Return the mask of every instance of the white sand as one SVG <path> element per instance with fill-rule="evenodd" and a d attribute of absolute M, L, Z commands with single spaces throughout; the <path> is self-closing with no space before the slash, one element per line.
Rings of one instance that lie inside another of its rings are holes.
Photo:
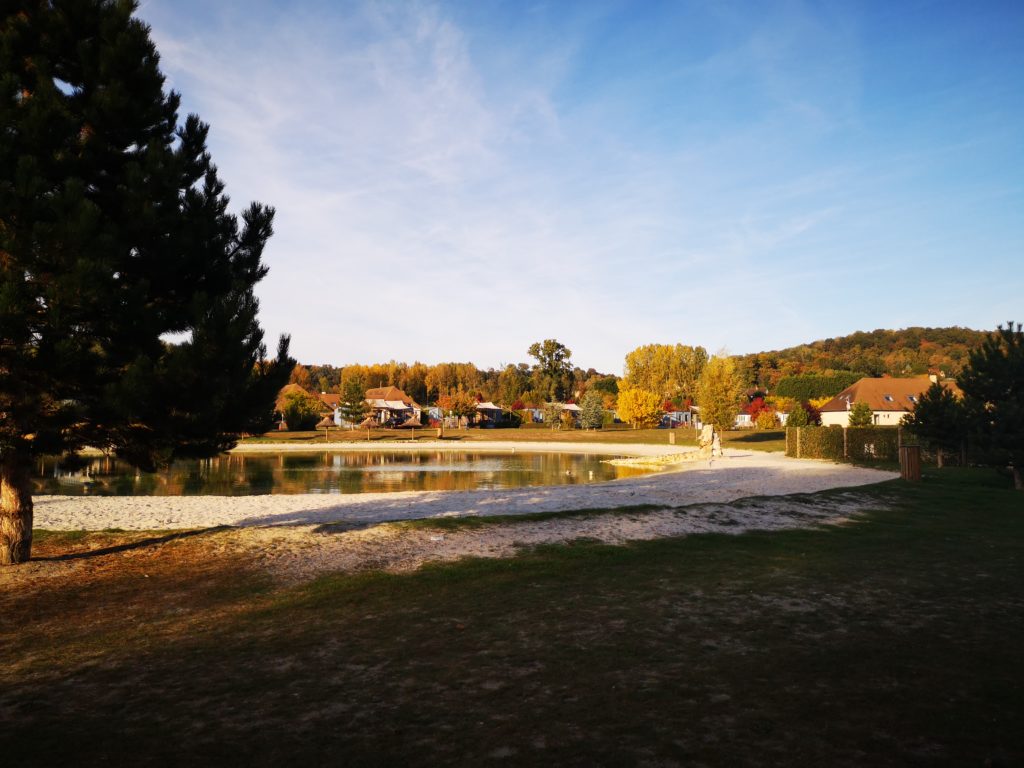
<path fill-rule="evenodd" d="M 35 527 L 56 530 L 99 530 L 110 528 L 133 530 L 200 528 L 222 525 L 247 526 L 313 525 L 331 522 L 366 523 L 441 516 L 529 514 L 539 512 L 649 505 L 676 507 L 699 503 L 723 503 L 746 497 L 797 493 L 868 484 L 897 477 L 894 473 L 818 461 L 790 459 L 775 453 L 731 450 L 709 467 L 706 462 L 691 462 L 647 476 L 602 483 L 489 491 L 439 492 L 427 491 L 352 495 L 330 494 L 272 495 L 236 497 L 80 497 L 40 496 L 35 499 Z M 522 451 L 569 452 L 617 455 L 662 455 L 680 452 L 677 446 L 484 442 L 458 445 L 436 443 L 415 445 L 416 450 Z M 330 450 L 410 450 L 409 444 L 376 445 L 332 444 Z M 266 445 L 245 445 L 245 451 L 316 450 L 317 446 Z"/>

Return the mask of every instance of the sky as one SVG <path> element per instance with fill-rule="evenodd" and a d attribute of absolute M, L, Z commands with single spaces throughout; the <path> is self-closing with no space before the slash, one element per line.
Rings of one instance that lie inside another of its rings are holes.
<path fill-rule="evenodd" d="M 1024 5 L 1010 2 L 604 2 L 600 0 L 529 2 L 142 0 L 138 14 L 149 25 L 169 87 L 181 93 L 183 109 L 211 124 L 209 147 L 237 213 L 254 200 L 276 207 L 275 232 L 263 256 L 271 271 L 257 289 L 269 347 L 289 332 L 294 356 L 303 364 L 470 361 L 484 368 L 527 360 L 530 343 L 553 337 L 570 348 L 575 365 L 620 374 L 626 353 L 645 343 L 683 343 L 736 354 L 777 349 L 861 330 L 953 325 L 984 329 L 1024 317 Z"/>

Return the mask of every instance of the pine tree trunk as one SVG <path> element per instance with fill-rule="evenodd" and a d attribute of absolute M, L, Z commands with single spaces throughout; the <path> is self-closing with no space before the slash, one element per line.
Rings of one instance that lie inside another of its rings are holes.
<path fill-rule="evenodd" d="M 33 519 L 33 508 L 30 478 L 30 465 L 27 457 L 16 454 L 0 460 L 0 565 L 12 565 L 27 561 L 31 554 Z"/>
<path fill-rule="evenodd" d="M 937 463 L 937 468 L 943 468 L 943 452 L 941 448 L 936 449 Z"/>
<path fill-rule="evenodd" d="M 1017 491 L 1024 491 L 1024 475 L 1021 470 L 1020 467 L 1015 464 L 1012 469 L 1014 482 L 1014 486 Z"/>

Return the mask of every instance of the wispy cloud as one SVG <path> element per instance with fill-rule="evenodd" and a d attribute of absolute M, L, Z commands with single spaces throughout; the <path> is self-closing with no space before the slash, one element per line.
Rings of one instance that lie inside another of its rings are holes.
<path fill-rule="evenodd" d="M 212 124 L 211 150 L 238 205 L 255 198 L 277 207 L 276 233 L 265 257 L 272 271 L 260 289 L 263 322 L 271 334 L 290 330 L 296 355 L 306 361 L 471 359 L 483 365 L 523 359 L 529 342 L 555 336 L 573 348 L 580 363 L 618 371 L 624 352 L 649 341 L 682 341 L 741 351 L 802 340 L 827 310 L 778 312 L 766 329 L 763 299 L 790 291 L 795 280 L 847 280 L 870 242 L 874 207 L 901 203 L 878 191 L 877 175 L 884 172 L 906 185 L 911 164 L 891 165 L 857 141 L 867 125 L 861 19 L 839 7 L 809 10 L 797 3 L 757 17 L 745 6 L 681 7 L 680 17 L 640 19 L 629 36 L 610 21 L 617 5 L 541 7 L 502 22 L 472 16 L 463 7 L 432 3 L 248 4 L 227 2 L 190 6 L 152 0 L 140 12 L 150 22 L 171 85 L 182 92 L 185 105 Z M 628 63 L 612 74 L 595 66 L 595 57 L 614 55 Z M 705 38 L 689 32 L 689 18 L 701 15 Z M 861 324 L 853 307 L 842 320 L 858 328 Z M 672 39 L 674 29 L 691 34 L 685 46 Z M 635 40 L 661 42 L 649 51 Z"/>

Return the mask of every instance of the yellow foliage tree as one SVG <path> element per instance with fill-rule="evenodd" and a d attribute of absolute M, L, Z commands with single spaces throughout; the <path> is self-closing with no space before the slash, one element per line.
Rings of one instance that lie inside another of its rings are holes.
<path fill-rule="evenodd" d="M 641 388 L 620 389 L 618 397 L 618 413 L 620 418 L 636 428 L 656 426 L 659 422 L 663 412 L 661 407 L 662 401 L 658 394 Z"/>
<path fill-rule="evenodd" d="M 697 384 L 697 404 L 700 409 L 700 419 L 705 424 L 711 424 L 719 431 L 731 429 L 736 417 L 740 410 L 744 391 L 744 384 L 736 369 L 735 359 L 721 354 L 711 359 L 705 367 Z"/>
<path fill-rule="evenodd" d="M 702 347 L 695 347 L 679 344 L 652 344 L 639 347 L 627 354 L 625 361 L 625 374 L 623 385 L 627 388 L 638 388 L 653 392 L 663 399 L 670 399 L 681 395 L 692 396 L 697 381 L 708 359 L 707 351 Z"/>

